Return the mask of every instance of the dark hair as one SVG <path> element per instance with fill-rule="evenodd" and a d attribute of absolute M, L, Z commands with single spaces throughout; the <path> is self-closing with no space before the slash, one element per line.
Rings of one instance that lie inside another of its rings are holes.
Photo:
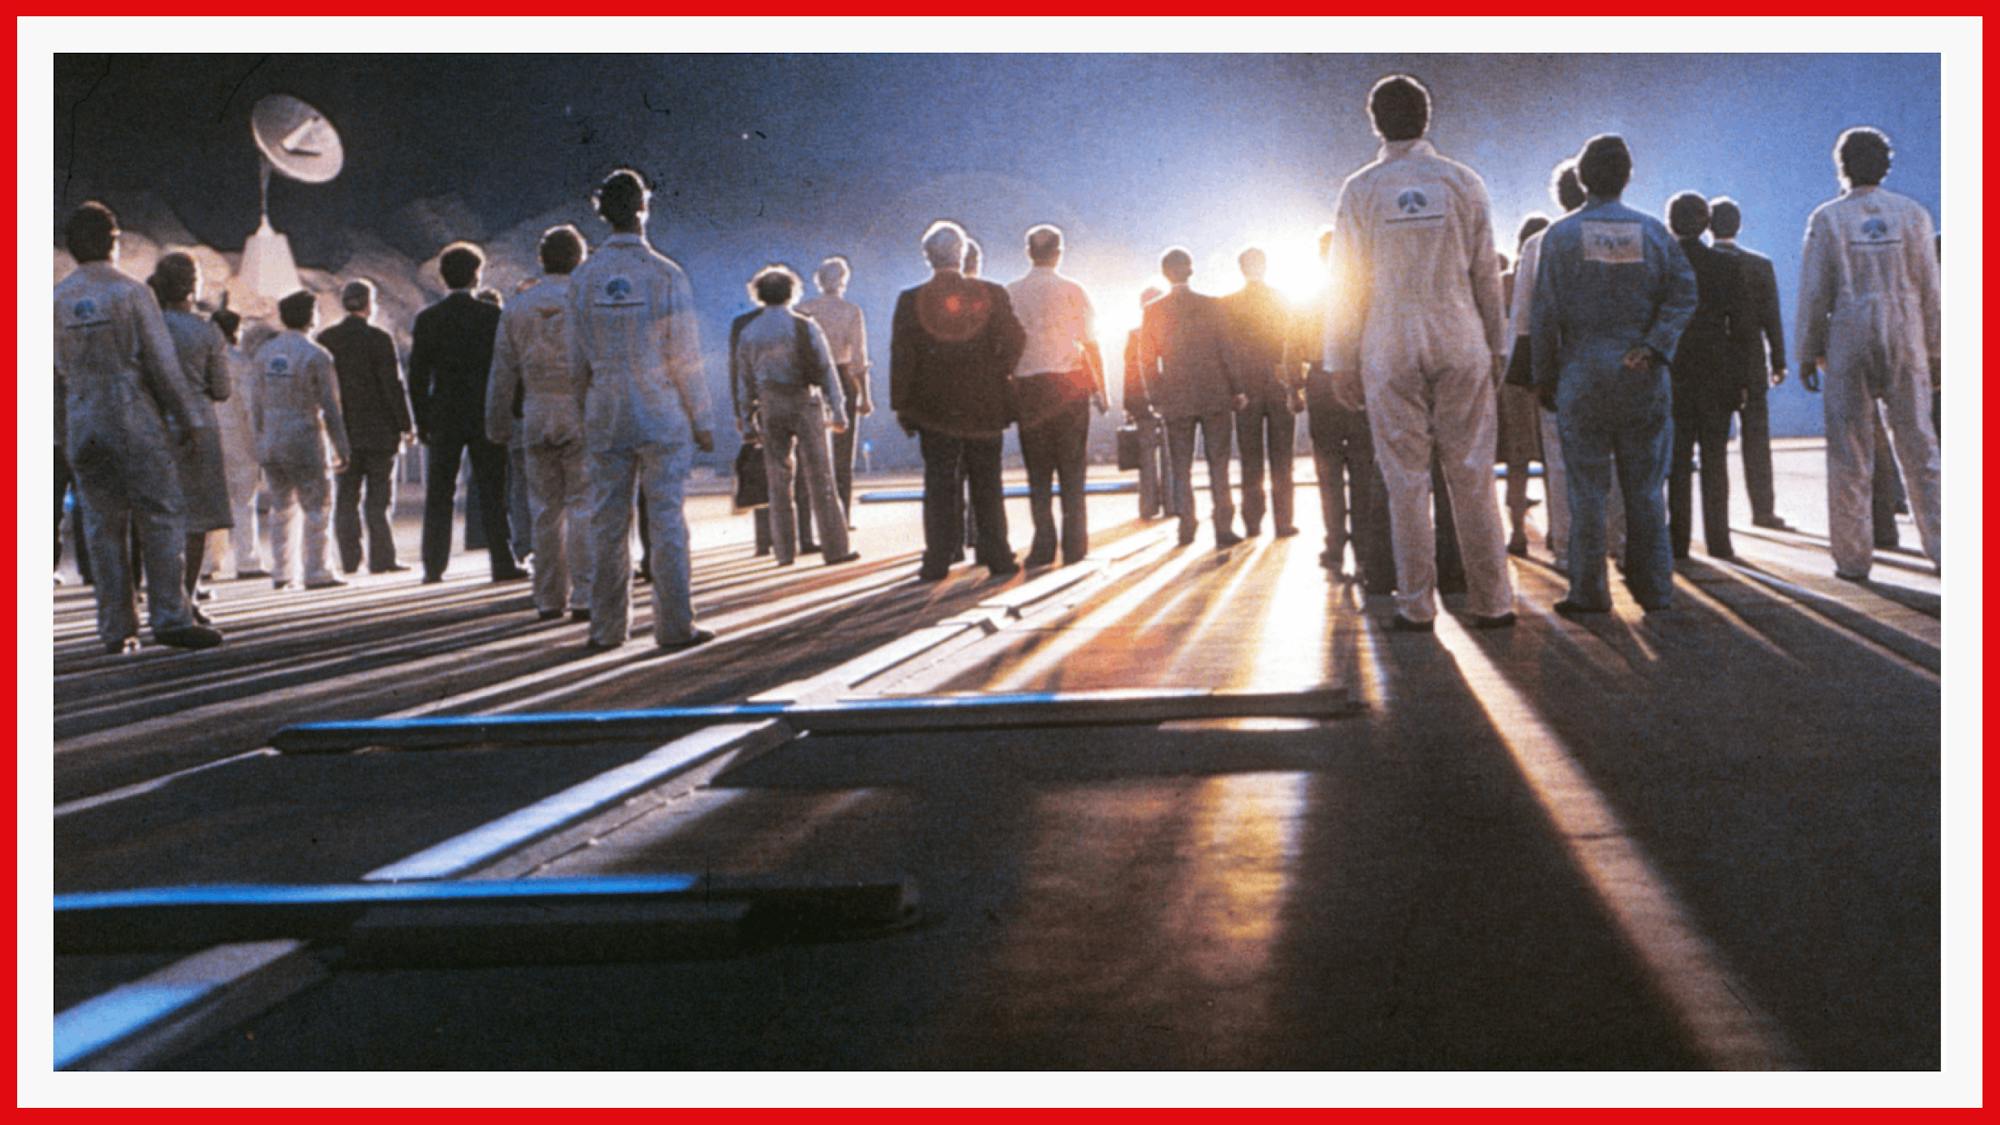
<path fill-rule="evenodd" d="M 801 289 L 801 282 L 795 271 L 785 264 L 771 264 L 760 269 L 749 282 L 749 289 L 753 299 L 766 306 L 780 306 L 788 304 Z"/>
<path fill-rule="evenodd" d="M 1577 157 L 1577 172 L 1580 183 L 1591 195 L 1612 198 L 1620 196 L 1629 182 L 1632 168 L 1631 154 L 1623 138 L 1615 134 L 1602 134 L 1589 139 Z"/>
<path fill-rule="evenodd" d="M 199 282 L 198 266 L 189 254 L 174 251 L 160 258 L 147 282 L 162 307 L 171 307 L 192 296 Z"/>
<path fill-rule="evenodd" d="M 120 230 L 116 214 L 106 205 L 97 201 L 86 201 L 71 214 L 65 225 L 65 244 L 72 257 L 79 263 L 106 260 L 112 255 Z"/>
<path fill-rule="evenodd" d="M 1696 192 L 1686 191 L 1677 194 L 1670 199 L 1667 206 L 1667 219 L 1669 228 L 1676 237 L 1682 239 L 1697 238 L 1708 229 L 1710 218 L 1710 209 L 1706 199 Z"/>
<path fill-rule="evenodd" d="M 1369 92 L 1368 108 L 1376 131 L 1386 141 L 1413 140 L 1422 137 L 1427 129 L 1431 111 L 1431 99 L 1428 90 L 1420 81 L 1410 75 L 1394 74 L 1379 80 Z"/>
<path fill-rule="evenodd" d="M 1050 264 L 1059 260 L 1064 251 L 1064 237 L 1061 229 L 1051 224 L 1041 224 L 1030 229 L 1026 234 L 1026 251 L 1032 263 L 1038 265 Z"/>
<path fill-rule="evenodd" d="M 1858 126 L 1844 131 L 1838 139 L 1835 150 L 1836 162 L 1842 177 L 1852 186 L 1877 186 L 1886 178 L 1892 165 L 1893 151 L 1889 138 L 1881 131 L 1872 127 Z"/>
<path fill-rule="evenodd" d="M 298 290 L 281 299 L 278 303 L 278 307 L 281 323 L 288 329 L 303 330 L 309 328 L 313 321 L 317 303 L 314 294 L 304 290 Z"/>
<path fill-rule="evenodd" d="M 457 242 L 446 248 L 441 256 L 439 266 L 441 275 L 448 287 L 455 290 L 468 288 L 477 282 L 485 260 L 478 247 L 468 242 Z"/>
<path fill-rule="evenodd" d="M 376 301 L 376 288 L 373 283 L 365 279 L 356 279 L 345 284 L 340 293 L 340 302 L 343 309 L 348 312 L 358 314 L 368 310 Z"/>
<path fill-rule="evenodd" d="M 599 215 L 614 228 L 632 227 L 647 209 L 650 190 L 642 174 L 631 168 L 620 168 L 612 172 L 600 185 L 593 198 Z"/>
<path fill-rule="evenodd" d="M 1177 283 L 1190 277 L 1193 271 L 1193 262 L 1191 254 L 1185 248 L 1174 246 L 1164 252 L 1160 260 L 1160 270 L 1167 279 Z"/>
<path fill-rule="evenodd" d="M 1587 195 L 1579 177 L 1576 158 L 1570 157 L 1558 164 L 1551 175 L 1551 196 L 1566 213 L 1577 210 L 1587 202 Z"/>
<path fill-rule="evenodd" d="M 234 344 L 238 342 L 242 316 L 225 306 L 216 310 L 210 317 L 211 322 L 220 330 L 228 343 Z"/>
<path fill-rule="evenodd" d="M 538 248 L 538 255 L 544 272 L 559 275 L 570 274 L 586 257 L 586 247 L 582 234 L 571 224 L 562 224 L 546 230 L 541 237 Z"/>
<path fill-rule="evenodd" d="M 1546 216 L 1539 213 L 1533 213 L 1526 218 L 1518 229 L 1517 238 L 1517 249 L 1534 235 L 1548 228 L 1551 224 L 1551 220 Z"/>
<path fill-rule="evenodd" d="M 1716 238 L 1723 239 L 1734 238 L 1740 230 L 1742 218 L 1739 206 L 1734 200 L 1727 197 L 1718 197 L 1710 202 L 1710 229 Z"/>

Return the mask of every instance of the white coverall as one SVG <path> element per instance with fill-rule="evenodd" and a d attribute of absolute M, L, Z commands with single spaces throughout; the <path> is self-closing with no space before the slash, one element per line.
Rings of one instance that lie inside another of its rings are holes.
<path fill-rule="evenodd" d="M 138 623 L 127 548 L 128 527 L 136 523 L 149 586 L 149 621 L 155 636 L 192 625 L 183 585 L 186 543 L 173 442 L 207 420 L 190 408 L 188 387 L 153 291 L 106 261 L 83 263 L 54 289 L 54 366 L 57 440 L 63 442 L 87 516 L 85 532 L 93 565 L 99 638 L 109 647 L 137 635 Z"/>
<path fill-rule="evenodd" d="M 574 371 L 568 328 L 569 275 L 549 275 L 511 301 L 502 315 L 490 371 L 486 409 L 487 437 L 497 444 L 508 444 L 514 435 L 513 404 L 518 387 L 522 393 L 521 433 L 532 538 L 534 603 L 545 614 L 590 609 L 592 571 L 589 536 L 590 502 L 582 418 L 582 386 Z"/>
<path fill-rule="evenodd" d="M 1557 569 L 1566 571 L 1569 534 L 1569 492 L 1556 411 L 1540 409 L 1538 415 L 1544 462 L 1544 488 L 1547 516 L 1547 543 Z M 1544 231 L 1539 231 L 1528 238 L 1520 247 L 1510 319 L 1511 333 L 1516 342 L 1530 333 L 1535 281 Z M 1613 489 L 1606 495 L 1607 551 L 1623 563 L 1625 536 L 1625 514 L 1621 490 Z"/>
<path fill-rule="evenodd" d="M 233 524 L 227 531 L 236 576 L 264 570 L 258 538 L 256 498 L 259 482 L 255 427 L 250 399 L 256 392 L 250 358 L 238 346 L 230 345 L 224 354 L 232 389 L 230 397 L 215 404 Z"/>
<path fill-rule="evenodd" d="M 629 535 L 636 484 L 642 488 L 648 506 L 656 643 L 665 646 L 688 642 L 694 635 L 688 533 L 683 506 L 684 484 L 692 464 L 694 429 L 708 430 L 709 392 L 702 373 L 696 314 L 689 281 L 680 266 L 652 249 L 638 233 L 614 233 L 572 276 L 569 300 L 574 368 L 585 389 L 585 429 L 591 487 L 592 616 L 589 640 L 600 647 L 624 643 L 629 633 L 631 563 Z"/>
<path fill-rule="evenodd" d="M 289 329 L 259 347 L 253 360 L 256 390 L 252 398 L 253 419 L 257 432 L 257 453 L 271 493 L 271 554 L 274 585 L 292 580 L 291 531 L 299 507 L 304 509 L 303 556 L 304 581 L 310 586 L 334 578 L 328 567 L 329 529 L 332 495 L 332 470 L 325 451 L 330 441 L 341 464 L 348 460 L 350 450 L 339 399 L 338 382 L 331 353 L 299 331 Z"/>
<path fill-rule="evenodd" d="M 1466 573 L 1471 613 L 1488 618 L 1512 612 L 1513 592 L 1493 480 L 1497 429 L 1493 365 L 1507 350 L 1505 314 L 1486 189 L 1476 172 L 1440 156 L 1427 140 L 1384 142 L 1377 159 L 1349 177 L 1340 193 L 1331 259 L 1337 278 L 1336 296 L 1329 306 L 1326 364 L 1331 372 L 1360 372 L 1378 462 L 1387 488 L 1396 567 L 1398 612 L 1411 621 L 1428 622 L 1436 616 L 1435 534 L 1431 517 L 1431 464 L 1434 448 L 1448 487 Z"/>
<path fill-rule="evenodd" d="M 1919 203 L 1878 187 L 1863 185 L 1817 208 L 1809 219 L 1803 256 L 1798 335 L 1802 369 L 1820 356 L 1826 359 L 1823 388 L 1827 450 L 1830 543 L 1838 574 L 1865 578 L 1873 562 L 1871 492 L 1875 452 L 1873 416 L 1879 398 L 1924 549 L 1934 562 L 1940 562 L 1939 451 L 1930 411 L 1930 373 L 1940 362 L 1939 284 L 1932 218 Z"/>

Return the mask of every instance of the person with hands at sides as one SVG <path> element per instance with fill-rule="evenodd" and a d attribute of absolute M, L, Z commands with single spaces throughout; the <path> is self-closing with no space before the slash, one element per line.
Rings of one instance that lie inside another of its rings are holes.
<path fill-rule="evenodd" d="M 1190 289 L 1194 261 L 1186 248 L 1169 247 L 1160 260 L 1160 272 L 1170 285 L 1169 293 L 1146 305 L 1141 320 L 1138 360 L 1147 400 L 1165 421 L 1179 542 L 1184 547 L 1193 544 L 1198 530 L 1191 477 L 1197 429 L 1200 434 L 1210 473 L 1211 511 L 1217 550 L 1226 550 L 1243 541 L 1234 530 L 1235 508 L 1229 479 L 1234 427 L 1233 414 L 1250 406 L 1227 310 L 1219 299 Z"/>
<path fill-rule="evenodd" d="M 291 530 L 301 508 L 304 514 L 302 538 L 303 576 L 307 590 L 347 585 L 328 568 L 333 476 L 345 470 L 350 458 L 349 439 L 342 413 L 333 355 L 309 336 L 317 320 L 317 303 L 312 293 L 300 290 L 279 301 L 279 316 L 285 330 L 264 343 L 252 358 L 256 390 L 252 398 L 253 421 L 258 435 L 258 458 L 271 494 L 270 550 L 274 587 L 287 590 L 293 583 Z"/>

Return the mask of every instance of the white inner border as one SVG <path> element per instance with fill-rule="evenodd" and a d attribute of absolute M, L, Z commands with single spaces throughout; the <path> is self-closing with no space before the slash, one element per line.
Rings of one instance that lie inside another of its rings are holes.
<path fill-rule="evenodd" d="M 340 1075 L 52 1074 L 50 756 L 26 751 L 52 745 L 52 610 L 36 564 L 17 571 L 18 592 L 18 1096 L 21 1106 L 363 1105 L 470 1106 L 719 1104 L 810 1105 L 1520 1105 L 1968 1106 L 1980 1104 L 1982 954 L 1981 751 L 1983 481 L 1981 476 L 1983 197 L 1982 22 L 1975 18 L 1621 18 L 1607 38 L 1605 17 L 1394 19 L 716 19 L 396 19 L 394 45 L 406 52 L 582 52 L 645 42 L 678 51 L 928 51 L 975 43 L 980 51 L 1263 52 L 1315 49 L 1337 52 L 1603 52 L 1607 42 L 1652 52 L 1850 51 L 1935 53 L 1942 55 L 1942 222 L 1955 247 L 1944 259 L 1946 376 L 1954 399 L 1943 450 L 1954 574 L 1944 646 L 1943 870 L 1944 1068 L 1937 1074 L 1293 1074 L 1041 1074 L 1036 1076 L 813 1074 L 703 1087 L 646 1075 L 599 1074 L 583 1084 L 531 1073 L 482 1074 L 475 1085 L 447 1075 L 377 1074 L 360 1081 Z M 17 545 L 46 543 L 52 387 L 27 373 L 49 370 L 50 338 L 38 331 L 48 290 L 54 52 L 80 45 L 111 52 L 312 50 L 325 53 L 383 51 L 381 19 L 21 18 L 19 28 L 19 410 Z"/>

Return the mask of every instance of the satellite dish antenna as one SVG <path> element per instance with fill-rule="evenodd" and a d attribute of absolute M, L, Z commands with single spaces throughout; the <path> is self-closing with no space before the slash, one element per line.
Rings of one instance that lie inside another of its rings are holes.
<path fill-rule="evenodd" d="M 344 153 L 337 130 L 315 107 L 287 94 L 270 94 L 256 101 L 251 113 L 251 131 L 260 153 L 260 221 L 258 229 L 246 240 L 240 274 L 246 286 L 257 296 L 276 299 L 299 289 L 301 284 L 286 236 L 272 229 L 268 216 L 268 187 L 273 171 L 307 184 L 332 181 L 342 168 Z"/>

